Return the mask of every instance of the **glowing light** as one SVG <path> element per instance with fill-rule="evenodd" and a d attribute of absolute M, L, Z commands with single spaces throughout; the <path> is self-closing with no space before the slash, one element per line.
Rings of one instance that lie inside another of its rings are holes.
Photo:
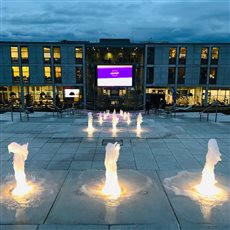
<path fill-rule="evenodd" d="M 25 160 L 27 159 L 28 153 L 28 143 L 23 145 L 18 144 L 14 142 L 8 145 L 8 149 L 9 153 L 14 153 L 13 165 L 15 176 L 16 183 L 16 187 L 13 189 L 12 194 L 16 196 L 20 196 L 24 195 L 32 190 L 32 186 L 28 185 L 27 180 L 26 182 L 25 167 Z"/>
<path fill-rule="evenodd" d="M 106 172 L 106 178 L 105 185 L 102 190 L 102 191 L 105 195 L 109 196 L 110 199 L 117 199 L 121 194 L 121 188 L 118 181 L 117 170 L 117 162 L 119 155 L 120 145 L 117 143 L 111 144 L 113 143 L 108 143 L 106 147 L 106 154 L 104 164 L 105 164 Z"/>
<path fill-rule="evenodd" d="M 116 113 L 114 114 L 113 112 L 112 121 L 113 132 L 116 132 L 117 128 L 116 129 L 119 119 L 116 115 Z"/>
<path fill-rule="evenodd" d="M 128 111 L 127 118 L 127 124 L 129 125 L 131 122 L 130 113 Z"/>
<path fill-rule="evenodd" d="M 220 161 L 221 161 L 221 154 L 219 151 L 219 149 L 217 143 L 215 139 L 210 139 L 208 143 L 208 152 L 206 156 L 206 162 L 204 168 L 202 172 L 202 178 L 200 184 L 195 186 L 195 189 L 201 194 L 205 196 L 214 196 L 220 193 L 221 193 L 221 189 L 216 186 L 217 180 L 216 182 L 214 170 L 216 164 Z"/>
<path fill-rule="evenodd" d="M 91 133 L 94 131 L 93 123 L 93 119 L 92 112 L 89 112 L 88 115 L 88 126 L 87 130 L 90 134 Z"/>
<path fill-rule="evenodd" d="M 101 126 L 103 122 L 103 120 L 102 113 L 100 112 L 99 114 L 98 121 L 100 124 Z"/>
<path fill-rule="evenodd" d="M 140 133 L 141 131 L 141 123 L 143 122 L 143 118 L 140 112 L 137 117 L 137 133 Z"/>

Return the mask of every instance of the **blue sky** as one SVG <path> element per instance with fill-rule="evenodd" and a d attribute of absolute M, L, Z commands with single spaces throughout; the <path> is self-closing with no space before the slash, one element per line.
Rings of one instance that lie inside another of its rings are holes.
<path fill-rule="evenodd" d="M 0 16 L 1 20 L 0 27 L 0 40 L 4 41 L 49 41 L 72 40 L 78 40 L 97 41 L 101 38 L 130 38 L 133 42 L 156 41 L 183 42 L 230 42 L 230 0 L 184 0 L 178 1 L 170 0 L 166 1 L 154 0 L 102 0 L 98 1 L 80 0 L 65 1 L 61 0 L 22 0 L 0 0 Z"/>

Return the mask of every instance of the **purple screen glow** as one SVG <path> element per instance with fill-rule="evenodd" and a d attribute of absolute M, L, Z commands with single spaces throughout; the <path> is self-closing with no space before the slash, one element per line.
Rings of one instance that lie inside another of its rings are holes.
<path fill-rule="evenodd" d="M 132 86 L 132 65 L 98 65 L 97 68 L 97 85 L 100 86 Z"/>

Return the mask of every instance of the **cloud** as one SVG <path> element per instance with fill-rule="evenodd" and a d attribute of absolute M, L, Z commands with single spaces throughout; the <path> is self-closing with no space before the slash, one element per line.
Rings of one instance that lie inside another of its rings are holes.
<path fill-rule="evenodd" d="M 155 40 L 182 41 L 194 42 L 199 41 L 229 41 L 230 33 L 230 21 L 229 2 L 224 0 L 217 2 L 213 0 L 206 0 L 198 1 L 194 0 L 182 1 L 177 1 L 173 0 L 169 1 L 137 0 L 131 1 L 109 0 L 91 1 L 87 0 L 83 1 L 44 1 L 26 0 L 19 2 L 2 0 L 2 8 L 0 15 L 2 23 L 0 28 L 1 32 L 0 39 L 5 40 L 50 41 L 57 41 L 61 39 L 70 40 L 87 40 L 94 41 L 98 40 L 102 37 L 121 38 L 131 38 L 137 41 L 146 41 L 151 38 Z"/>

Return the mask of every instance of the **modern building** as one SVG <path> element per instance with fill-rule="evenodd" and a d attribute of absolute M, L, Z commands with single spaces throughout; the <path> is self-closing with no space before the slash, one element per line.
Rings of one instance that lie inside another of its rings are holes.
<path fill-rule="evenodd" d="M 127 109 L 134 109 L 143 108 L 146 99 L 151 100 L 156 95 L 163 95 L 168 104 L 173 103 L 173 92 L 176 92 L 178 106 L 191 104 L 202 105 L 210 103 L 217 99 L 226 104 L 230 104 L 230 43 L 169 43 L 165 42 L 151 43 L 131 43 L 129 39 L 101 39 L 99 43 L 71 41 L 51 42 L 0 42 L 0 106 L 7 106 L 12 99 L 25 105 L 25 99 L 28 92 L 32 97 L 32 103 L 35 108 L 48 107 L 54 102 L 57 94 L 64 103 L 92 109 L 120 108 Z M 105 80 L 101 79 L 108 77 L 106 73 L 110 75 L 110 79 Z"/>

